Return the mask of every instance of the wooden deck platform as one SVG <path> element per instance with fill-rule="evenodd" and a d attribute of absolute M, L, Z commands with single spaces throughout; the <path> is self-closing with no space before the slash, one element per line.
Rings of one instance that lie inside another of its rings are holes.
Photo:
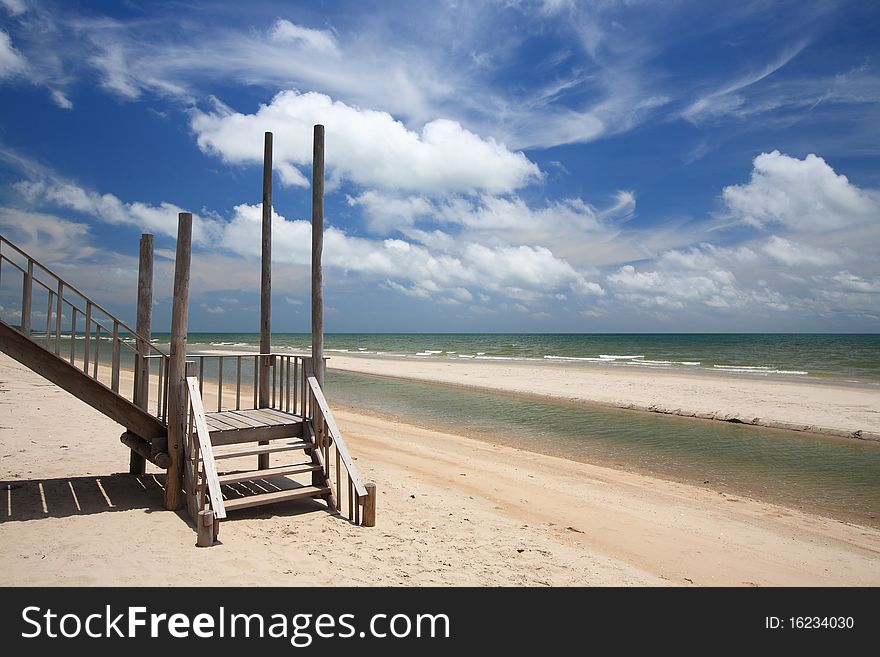
<path fill-rule="evenodd" d="M 231 410 L 204 414 L 212 445 L 218 446 L 259 440 L 263 441 L 281 438 L 301 437 L 303 433 L 303 416 L 274 409 L 265 408 L 261 409 Z"/>

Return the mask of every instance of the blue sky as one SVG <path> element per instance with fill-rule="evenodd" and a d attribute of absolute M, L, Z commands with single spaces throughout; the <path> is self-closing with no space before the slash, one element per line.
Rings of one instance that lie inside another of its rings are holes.
<path fill-rule="evenodd" d="M 195 223 L 190 329 L 256 332 L 258 321 L 262 133 L 275 133 L 273 328 L 277 331 L 308 331 L 311 125 L 320 122 L 327 128 L 325 276 L 328 331 L 664 332 L 669 331 L 877 331 L 880 326 L 880 47 L 880 5 L 874 2 L 696 2 L 521 0 L 490 2 L 67 2 L 0 0 L 0 231 L 128 319 L 134 314 L 138 239 L 143 231 L 157 236 L 155 331 L 168 328 L 177 211 L 193 211 Z"/>

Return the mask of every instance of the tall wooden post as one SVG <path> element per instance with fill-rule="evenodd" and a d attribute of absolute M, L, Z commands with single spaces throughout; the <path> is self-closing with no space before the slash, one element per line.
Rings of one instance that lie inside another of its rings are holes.
<path fill-rule="evenodd" d="M 322 259 L 324 228 L 324 142 L 325 130 L 323 125 L 314 125 L 313 150 L 312 204 L 312 297 L 311 301 L 312 317 L 312 360 L 315 376 L 322 389 L 324 388 L 323 301 L 322 278 Z"/>
<path fill-rule="evenodd" d="M 262 203 L 262 243 L 261 288 L 260 354 L 271 354 L 271 257 L 272 223 L 272 178 L 273 134 L 267 131 L 264 136 L 263 190 Z M 264 409 L 270 405 L 270 370 L 271 362 L 269 356 L 262 356 L 260 360 L 259 407 Z M 259 454 L 258 465 L 260 470 L 269 468 L 269 454 Z M 260 442 L 261 446 L 269 442 Z"/>
<path fill-rule="evenodd" d="M 180 506 L 183 481 L 183 442 L 187 427 L 186 390 L 185 376 L 188 320 L 188 300 L 190 276 L 192 226 L 192 213 L 181 212 L 179 216 L 172 309 L 170 357 L 168 380 L 169 389 L 168 400 L 168 452 L 170 459 L 165 482 L 165 508 L 171 510 L 177 510 Z"/>
<path fill-rule="evenodd" d="M 149 376 L 149 361 L 146 357 L 149 353 L 149 341 L 151 337 L 152 297 L 153 267 L 154 236 L 150 234 L 142 234 L 140 241 L 137 299 L 137 316 L 136 331 L 144 340 L 137 341 L 136 374 L 135 382 L 136 386 L 134 398 L 136 405 L 144 410 L 148 410 Z M 132 449 L 130 460 L 130 474 L 143 474 L 145 470 L 145 458 Z"/>

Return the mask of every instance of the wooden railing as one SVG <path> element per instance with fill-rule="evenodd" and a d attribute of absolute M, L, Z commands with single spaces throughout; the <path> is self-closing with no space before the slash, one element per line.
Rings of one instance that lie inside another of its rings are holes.
<path fill-rule="evenodd" d="M 226 517 L 226 513 L 214 458 L 212 446 L 199 387 L 199 380 L 193 376 L 186 376 L 187 399 L 187 430 L 184 436 L 184 491 L 189 514 L 198 527 L 198 545 L 210 546 L 216 538 L 219 530 L 219 521 Z"/>
<path fill-rule="evenodd" d="M 168 355 L 148 340 L 140 336 L 129 326 L 5 238 L 0 235 L 0 290 L 4 299 L 17 296 L 18 310 L 4 308 L 0 318 L 10 325 L 15 312 L 19 313 L 18 329 L 26 336 L 75 366 L 88 376 L 147 411 L 151 387 L 156 391 L 155 417 L 167 424 L 167 393 Z M 121 377 L 122 369 L 133 369 L 134 377 Z M 13 267 L 12 277 L 3 271 L 3 264 Z M 20 297 L 16 284 L 20 273 Z M 8 293 L 10 279 L 12 292 Z"/>
<path fill-rule="evenodd" d="M 331 489 L 331 503 L 343 516 L 347 506 L 347 516 L 355 525 L 375 526 L 376 496 L 375 484 L 364 482 L 358 469 L 352 459 L 338 426 L 315 376 L 307 376 L 308 394 L 307 416 L 311 421 L 307 423 L 307 430 L 316 446 L 316 458 Z"/>
<path fill-rule="evenodd" d="M 222 353 L 187 354 L 186 360 L 194 362 L 199 384 L 199 390 L 207 408 L 212 411 L 257 409 L 261 407 L 270 408 L 293 414 L 301 415 L 306 402 L 306 375 L 310 368 L 311 358 L 292 354 L 256 354 Z M 269 387 L 265 394 L 267 405 L 260 405 L 259 382 L 259 371 L 261 364 L 269 369 Z"/>

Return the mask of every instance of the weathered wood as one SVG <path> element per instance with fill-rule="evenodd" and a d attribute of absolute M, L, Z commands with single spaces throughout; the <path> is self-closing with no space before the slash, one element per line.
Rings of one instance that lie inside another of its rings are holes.
<path fill-rule="evenodd" d="M 168 452 L 171 458 L 166 477 L 165 494 L 165 507 L 171 511 L 180 508 L 183 472 L 182 468 L 184 437 L 187 419 L 187 394 L 185 374 L 188 316 L 188 304 L 191 252 L 192 226 L 192 213 L 180 212 L 178 220 L 178 230 L 172 305 L 171 350 L 167 383 L 168 393 L 167 415 L 168 419 Z"/>
<path fill-rule="evenodd" d="M 149 381 L 150 377 L 149 362 L 146 358 L 150 352 L 149 342 L 151 335 L 153 260 L 154 237 L 150 234 L 142 234 L 140 239 L 136 319 L 136 331 L 139 337 L 136 344 L 134 394 L 134 403 L 141 408 L 148 411 L 149 399 Z M 145 472 L 145 461 L 132 449 L 129 472 L 133 474 L 141 474 Z M 157 445 L 164 453 L 167 448 L 167 439 L 162 439 L 162 445 Z M 118 323 L 115 328 L 118 332 Z"/>
<path fill-rule="evenodd" d="M 111 372 L 111 389 L 115 392 L 119 392 L 120 372 L 120 349 L 119 322 L 114 320 L 113 325 L 112 341 Z"/>
<path fill-rule="evenodd" d="M 57 284 L 56 301 L 57 306 L 56 309 L 55 345 L 54 351 L 56 355 L 60 355 L 60 348 L 63 302 L 63 295 L 64 283 L 59 279 Z"/>
<path fill-rule="evenodd" d="M 241 369 L 242 357 L 238 356 L 236 359 L 236 393 L 235 410 L 240 410 L 241 390 Z"/>
<path fill-rule="evenodd" d="M 257 455 L 299 450 L 308 450 L 313 448 L 313 445 L 307 442 L 289 442 L 281 445 L 263 445 L 232 451 L 214 453 L 214 459 L 217 460 L 223 459 Z"/>
<path fill-rule="evenodd" d="M 358 497 L 366 496 L 366 489 L 358 471 L 355 466 L 328 404 L 315 377 L 309 377 L 308 382 L 312 395 L 319 411 L 313 411 L 313 415 L 321 415 L 329 430 L 335 445 L 354 485 Z"/>
<path fill-rule="evenodd" d="M 212 547 L 214 540 L 214 513 L 210 510 L 203 510 L 198 512 L 197 541 L 197 547 Z"/>
<path fill-rule="evenodd" d="M 86 375 L 77 367 L 31 340 L 4 323 L 0 321 L 0 350 L 61 388 L 67 391 L 123 426 L 141 436 L 151 439 L 165 434 L 165 428 L 157 419 L 122 397 L 112 392 L 108 387 Z"/>
<path fill-rule="evenodd" d="M 260 317 L 260 354 L 267 354 L 271 353 L 271 253 L 272 231 L 272 178 L 273 136 L 272 132 L 265 132 L 264 138 L 263 186 L 262 209 L 262 239 Z M 267 356 L 260 357 L 259 407 L 269 407 L 269 388 L 270 364 Z M 259 455 L 258 460 L 258 467 L 263 470 L 269 466 L 269 455 Z"/>
<path fill-rule="evenodd" d="M 258 442 L 263 445 L 270 440 L 288 438 L 296 438 L 302 436 L 302 423 L 292 425 L 263 426 L 258 428 L 239 429 L 219 431 L 211 430 L 210 435 L 212 443 L 216 446 L 253 442 Z"/>
<path fill-rule="evenodd" d="M 28 258 L 27 272 L 24 275 L 22 291 L 21 316 L 20 324 L 21 330 L 26 336 L 30 335 L 31 318 L 32 290 L 34 262 L 32 259 Z"/>
<path fill-rule="evenodd" d="M 377 499 L 376 484 L 372 482 L 365 483 L 367 494 L 364 504 L 362 520 L 363 518 L 363 526 L 368 527 L 374 527 L 376 520 L 376 505 Z"/>
<path fill-rule="evenodd" d="M 170 461 L 169 455 L 165 452 L 154 452 L 150 443 L 139 436 L 131 432 L 124 432 L 120 437 L 120 441 L 130 449 L 133 453 L 137 453 L 140 457 L 153 463 L 157 466 L 164 469 L 167 468 Z"/>
<path fill-rule="evenodd" d="M 218 362 L 218 383 L 217 406 L 217 412 L 222 412 L 223 396 L 223 371 L 224 357 L 219 355 Z"/>
<path fill-rule="evenodd" d="M 90 301 L 87 301 L 86 306 L 85 317 L 84 338 L 83 342 L 84 346 L 83 357 L 83 372 L 87 374 L 88 372 L 90 349 L 91 325 L 91 319 L 92 305 Z"/>
<path fill-rule="evenodd" d="M 312 232 L 311 279 L 312 287 L 311 301 L 312 357 L 315 368 L 315 376 L 323 389 L 324 384 L 324 354 L 323 289 L 322 258 L 324 231 L 324 142 L 325 132 L 324 125 L 314 125 L 313 146 L 312 205 Z"/>
<path fill-rule="evenodd" d="M 285 476 L 310 472 L 321 467 L 310 463 L 308 464 L 299 464 L 291 466 L 283 466 L 255 471 L 246 471 L 235 473 L 220 475 L 218 478 L 221 484 L 225 484 L 258 479 L 275 476 Z"/>
<path fill-rule="evenodd" d="M 202 455 L 202 465 L 212 509 L 216 518 L 221 519 L 225 518 L 225 510 L 214 458 L 213 450 L 205 420 L 205 414 L 201 398 L 198 392 L 197 381 L 193 376 L 185 380 L 186 389 L 195 425 L 198 446 Z"/>
<path fill-rule="evenodd" d="M 305 486 L 300 488 L 253 495 L 225 501 L 227 511 L 232 511 L 244 508 L 272 504 L 297 499 L 319 497 L 326 496 L 330 489 L 326 487 Z"/>

